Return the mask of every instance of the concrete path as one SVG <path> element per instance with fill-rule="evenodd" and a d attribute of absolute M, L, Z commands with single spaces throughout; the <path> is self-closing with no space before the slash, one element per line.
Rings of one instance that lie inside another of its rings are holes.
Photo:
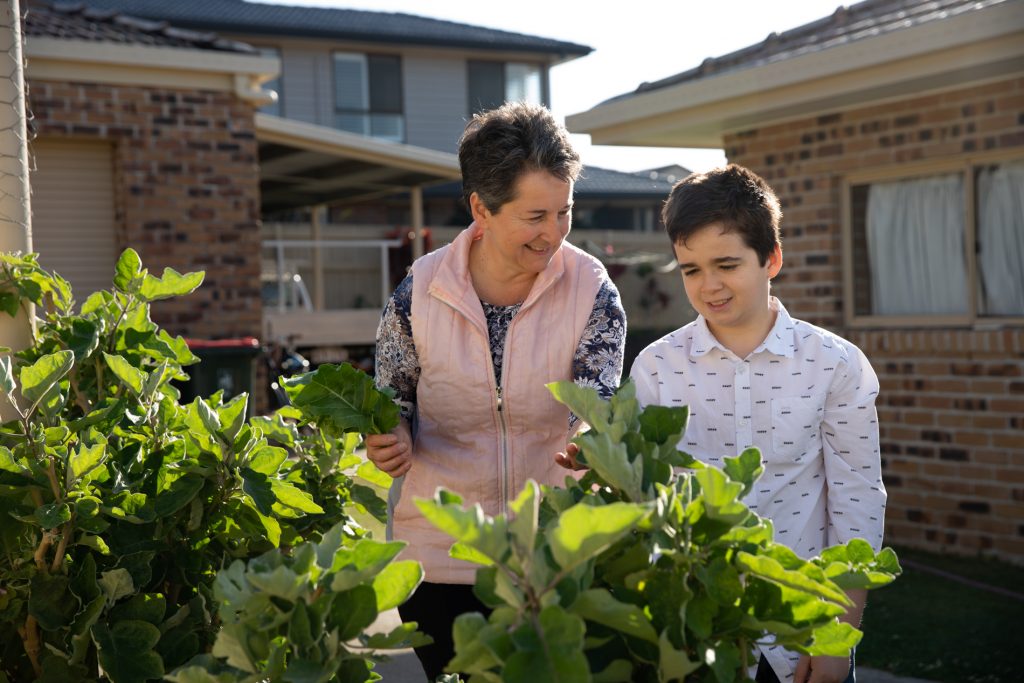
<path fill-rule="evenodd" d="M 428 683 L 420 663 L 411 649 L 395 651 L 390 661 L 376 666 L 375 671 L 381 675 L 384 683 Z M 861 667 L 857 667 L 857 683 L 933 683 L 923 679 L 896 676 L 887 672 Z M 402 623 L 396 610 L 391 610 L 381 615 L 378 620 L 371 628 L 371 632 L 389 631 Z"/>

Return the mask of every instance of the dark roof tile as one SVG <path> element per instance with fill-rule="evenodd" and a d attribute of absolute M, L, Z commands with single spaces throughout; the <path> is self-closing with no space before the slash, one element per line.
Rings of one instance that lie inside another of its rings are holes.
<path fill-rule="evenodd" d="M 25 35 L 31 37 L 47 37 L 109 43 L 213 50 L 257 55 L 255 48 L 244 43 L 224 39 L 213 33 L 188 30 L 171 26 L 165 21 L 156 21 L 123 14 L 114 9 L 89 7 L 82 3 L 61 2 L 50 5 L 42 2 L 33 2 L 25 13 L 24 24 Z"/>
<path fill-rule="evenodd" d="M 568 42 L 413 15 L 348 9 L 290 6 L 246 2 L 239 0 L 86 0 L 91 6 L 129 12 L 137 16 L 166 20 L 180 26 L 225 32 L 262 34 L 266 35 L 319 37 L 372 42 L 534 52 L 571 56 L 581 56 L 591 53 L 590 47 Z"/>

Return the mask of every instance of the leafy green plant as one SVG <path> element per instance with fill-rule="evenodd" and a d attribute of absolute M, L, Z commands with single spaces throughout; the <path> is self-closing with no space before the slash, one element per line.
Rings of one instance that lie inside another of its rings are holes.
<path fill-rule="evenodd" d="M 470 681 L 705 681 L 719 683 L 747 680 L 747 667 L 756 662 L 754 647 L 770 634 L 778 645 L 814 655 L 847 655 L 860 638 L 860 631 L 835 619 L 851 604 L 843 589 L 882 587 L 901 571 L 890 548 L 876 554 L 864 540 L 828 549 L 809 562 L 772 540 L 772 525 L 739 502 L 761 473 L 760 454 L 753 448 L 725 461 L 724 471 L 703 465 L 675 448 L 687 423 L 687 409 L 650 406 L 641 411 L 629 382 L 608 402 L 592 391 L 565 382 L 549 386 L 554 395 L 593 428 L 576 439 L 589 472 L 578 482 L 567 477 L 565 489 L 542 488 L 530 482 L 504 515 L 489 518 L 477 507 L 465 510 L 458 495 L 440 490 L 432 501 L 416 501 L 425 516 L 456 539 L 451 555 L 481 564 L 474 591 L 493 610 L 488 618 L 476 613 L 459 616 L 454 627 L 456 654 L 448 668 L 470 674 Z"/>
<path fill-rule="evenodd" d="M 364 538 L 351 544 L 348 532 L 339 525 L 328 531 L 320 542 L 300 544 L 289 556 L 276 549 L 246 563 L 238 560 L 218 574 L 213 590 L 222 622 L 211 655 L 202 655 L 166 678 L 181 683 L 283 681 L 338 682 L 380 680 L 372 671 L 371 652 L 428 643 L 412 624 L 403 624 L 386 634 L 366 635 L 365 631 L 381 613 L 404 602 L 423 578 L 422 566 L 411 560 L 391 562 L 405 543 L 387 543 Z"/>
<path fill-rule="evenodd" d="M 203 281 L 202 273 L 150 275 L 130 248 L 117 261 L 113 290 L 91 294 L 77 311 L 67 281 L 40 268 L 34 255 L 0 254 L 0 310 L 12 315 L 27 301 L 35 305 L 34 344 L 12 356 L 0 356 L 0 400 L 14 417 L 0 428 L 0 681 L 110 681 L 121 683 L 157 679 L 215 645 L 221 620 L 214 582 L 220 569 L 274 551 L 281 567 L 299 562 L 288 550 L 305 542 L 337 543 L 360 562 L 376 555 L 356 517 L 379 525 L 385 516 L 380 489 L 388 480 L 354 454 L 360 430 L 389 429 L 397 420 L 397 409 L 354 371 L 328 367 L 292 382 L 293 408 L 247 421 L 247 396 L 226 399 L 220 393 L 182 405 L 174 381 L 187 379 L 185 368 L 198 362 L 183 339 L 160 329 L 150 318 L 151 303 L 191 292 Z M 250 569 L 257 576 L 273 555 Z"/>

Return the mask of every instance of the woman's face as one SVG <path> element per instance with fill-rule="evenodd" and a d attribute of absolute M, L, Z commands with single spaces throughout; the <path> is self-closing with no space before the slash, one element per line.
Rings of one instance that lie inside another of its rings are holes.
<path fill-rule="evenodd" d="M 483 232 L 487 257 L 497 262 L 493 264 L 508 276 L 535 275 L 545 269 L 570 230 L 573 188 L 573 182 L 561 180 L 547 171 L 533 170 L 521 174 L 515 184 L 514 198 L 500 207 L 496 213 L 486 208 L 476 193 L 471 194 L 470 203 L 474 219 Z"/>

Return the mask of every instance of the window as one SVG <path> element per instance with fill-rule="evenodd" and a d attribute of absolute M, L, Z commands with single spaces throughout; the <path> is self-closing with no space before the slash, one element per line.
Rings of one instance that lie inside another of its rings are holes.
<path fill-rule="evenodd" d="M 482 111 L 494 108 L 508 101 L 524 101 L 540 105 L 543 100 L 542 73 L 541 67 L 535 64 L 471 60 L 468 64 L 468 78 L 470 115 Z"/>
<path fill-rule="evenodd" d="M 277 116 L 282 116 L 283 112 L 282 101 L 283 97 L 282 84 L 282 76 L 280 73 L 275 79 L 264 82 L 261 87 L 265 90 L 271 90 L 276 92 L 278 97 L 276 101 L 268 104 L 260 108 L 260 111 Z M 276 58 L 280 60 L 281 56 L 280 50 L 275 47 L 259 47 L 258 50 L 261 56 Z"/>
<path fill-rule="evenodd" d="M 1024 159 L 973 160 L 922 168 L 918 173 L 896 176 L 890 173 L 848 178 L 847 285 L 847 309 L 850 319 L 884 323 L 886 319 L 925 324 L 971 323 L 978 318 L 1024 318 Z"/>
<path fill-rule="evenodd" d="M 402 106 L 401 61 L 398 56 L 336 52 L 334 56 L 335 101 L 335 128 L 366 136 L 399 142 L 403 141 L 405 136 Z"/>

